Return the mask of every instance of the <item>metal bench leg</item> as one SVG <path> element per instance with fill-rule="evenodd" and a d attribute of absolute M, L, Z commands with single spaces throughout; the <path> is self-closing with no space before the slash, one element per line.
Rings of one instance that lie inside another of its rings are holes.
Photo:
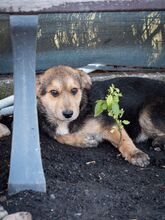
<path fill-rule="evenodd" d="M 10 21 L 11 31 L 13 50 L 14 72 L 14 93 L 15 97 L 14 104 L 14 117 L 13 132 L 12 143 L 11 158 L 9 180 L 8 186 L 9 194 L 13 194 L 23 190 L 32 190 L 44 192 L 46 191 L 46 186 L 45 179 L 43 171 L 40 148 L 39 139 L 38 124 L 37 115 L 36 100 L 35 77 L 36 49 L 36 36 L 38 20 L 38 16 L 10 16 Z"/>

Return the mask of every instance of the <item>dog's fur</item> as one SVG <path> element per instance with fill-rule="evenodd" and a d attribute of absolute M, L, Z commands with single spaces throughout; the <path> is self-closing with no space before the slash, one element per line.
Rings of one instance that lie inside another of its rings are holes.
<path fill-rule="evenodd" d="M 43 75 L 41 75 L 37 83 L 37 90 L 39 117 L 41 126 L 45 131 L 49 135 L 58 141 L 62 143 L 84 148 L 89 147 L 95 147 L 103 140 L 108 140 L 120 151 L 123 157 L 131 163 L 142 167 L 149 164 L 149 159 L 148 155 L 137 148 L 132 141 L 133 138 L 136 142 L 144 141 L 149 138 L 153 138 L 153 145 L 165 145 L 165 83 L 156 80 L 134 77 L 117 78 L 101 82 L 94 82 L 93 85 L 89 76 L 85 72 L 65 66 L 59 66 L 48 69 Z M 125 111 L 123 118 L 130 121 L 130 125 L 125 126 L 127 130 L 121 129 L 122 137 L 115 122 L 105 111 L 101 116 L 94 117 L 94 107 L 97 99 L 104 99 L 107 93 L 108 88 L 112 83 L 121 90 L 123 96 L 121 99 L 120 105 Z"/>

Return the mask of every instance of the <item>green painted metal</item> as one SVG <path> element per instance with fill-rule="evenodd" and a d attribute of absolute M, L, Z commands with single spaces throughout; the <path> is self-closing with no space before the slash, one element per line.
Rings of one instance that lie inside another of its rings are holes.
<path fill-rule="evenodd" d="M 77 67 L 85 66 L 90 63 L 103 63 L 115 65 L 142 66 L 161 67 L 165 67 L 165 11 L 156 11 L 154 12 L 124 12 L 90 13 L 50 14 L 40 15 L 37 36 L 37 71 L 41 71 L 51 66 L 61 64 Z M 0 16 L 0 23 L 1 27 L 0 34 L 0 43 L 0 73 L 13 73 L 12 65 L 11 44 L 8 17 Z"/>

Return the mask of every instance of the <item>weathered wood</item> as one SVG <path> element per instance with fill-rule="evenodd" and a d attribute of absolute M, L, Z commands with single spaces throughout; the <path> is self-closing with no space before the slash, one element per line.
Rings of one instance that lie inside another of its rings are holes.
<path fill-rule="evenodd" d="M 64 12 L 83 12 L 104 11 L 140 11 L 165 10 L 165 0 L 34 0 L 32 3 L 28 0 L 1 0 L 0 5 L 0 13 L 17 14 L 36 14 L 43 13 Z"/>

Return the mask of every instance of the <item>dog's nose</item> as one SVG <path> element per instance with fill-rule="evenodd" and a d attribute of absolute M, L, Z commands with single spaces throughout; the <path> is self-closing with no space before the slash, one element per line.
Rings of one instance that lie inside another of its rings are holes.
<path fill-rule="evenodd" d="M 73 111 L 71 110 L 66 110 L 62 112 L 64 117 L 67 118 L 71 118 L 73 114 Z"/>

